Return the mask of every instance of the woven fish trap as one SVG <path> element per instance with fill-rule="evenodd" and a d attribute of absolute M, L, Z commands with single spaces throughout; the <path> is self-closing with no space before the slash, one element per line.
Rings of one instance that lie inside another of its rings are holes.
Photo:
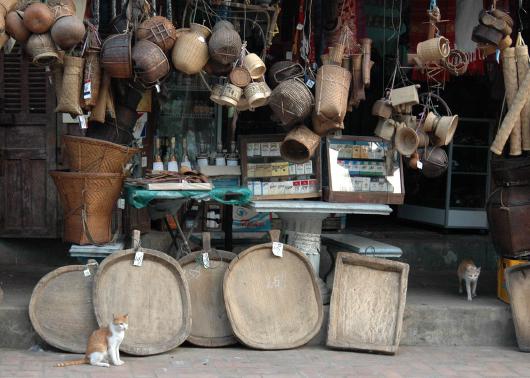
<path fill-rule="evenodd" d="M 189 75 L 196 74 L 201 71 L 208 61 L 209 56 L 208 47 L 206 40 L 210 35 L 210 29 L 202 25 L 193 23 L 190 26 L 190 30 L 179 35 L 172 51 L 172 62 L 176 69 Z"/>
<path fill-rule="evenodd" d="M 284 126 L 291 126 L 298 122 L 303 121 L 306 117 L 310 115 L 314 104 L 314 99 L 313 95 L 304 83 L 299 79 L 289 79 L 280 83 L 272 92 L 270 99 L 269 104 L 275 114 Z"/>
<path fill-rule="evenodd" d="M 51 65 L 59 60 L 59 56 L 55 44 L 52 39 L 50 33 L 44 33 L 42 34 L 32 34 L 29 38 L 26 44 L 26 51 L 32 58 L 32 63 L 39 66 L 44 66 Z"/>
<path fill-rule="evenodd" d="M 83 77 L 84 62 L 85 62 L 84 58 L 69 56 L 64 56 L 64 69 L 62 81 L 61 94 L 56 110 L 58 112 L 68 113 L 75 116 L 84 114 L 80 106 L 80 99 Z"/>
<path fill-rule="evenodd" d="M 145 39 L 156 44 L 165 52 L 169 51 L 174 45 L 177 39 L 177 30 L 171 21 L 165 17 L 161 16 L 155 16 L 141 23 L 136 30 L 136 35 L 139 40 L 143 40 Z"/>
<path fill-rule="evenodd" d="M 135 78 L 145 87 L 153 86 L 159 83 L 169 75 L 171 69 L 170 64 L 163 50 L 156 44 L 148 40 L 140 40 L 134 45 L 132 52 L 132 58 L 134 66 L 134 70 Z"/>
<path fill-rule="evenodd" d="M 112 237 L 111 230 L 112 211 L 121 191 L 124 178 L 123 174 L 99 173 L 89 173 L 58 171 L 52 171 L 50 174 L 57 188 L 63 209 L 64 225 L 63 240 L 78 244 L 100 244 L 110 242 Z"/>
<path fill-rule="evenodd" d="M 214 31 L 208 42 L 208 47 L 211 58 L 216 61 L 223 64 L 233 63 L 239 56 L 241 52 L 242 44 L 241 38 L 234 28 L 226 27 L 220 27 Z"/>
<path fill-rule="evenodd" d="M 449 55 L 450 51 L 450 47 L 449 40 L 444 37 L 437 37 L 418 43 L 416 51 L 419 59 L 423 62 L 437 61 L 445 58 Z"/>
<path fill-rule="evenodd" d="M 70 168 L 72 170 L 82 172 L 113 173 L 122 173 L 125 166 L 132 157 L 140 149 L 125 146 L 97 139 L 67 135 L 64 135 L 63 141 Z"/>
<path fill-rule="evenodd" d="M 350 72 L 340 66 L 332 65 L 324 65 L 319 69 L 317 73 L 315 95 L 315 111 L 318 116 L 337 123 L 341 123 L 344 119 L 347 109 L 349 92 L 352 76 Z"/>

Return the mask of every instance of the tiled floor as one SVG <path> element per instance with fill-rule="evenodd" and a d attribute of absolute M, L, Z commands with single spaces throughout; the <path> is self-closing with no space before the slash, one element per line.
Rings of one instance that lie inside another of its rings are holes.
<path fill-rule="evenodd" d="M 55 363 L 79 357 L 75 355 L 53 352 L 40 352 L 0 349 L 0 377 L 81 377 L 85 378 L 108 377 L 116 378 L 127 377 L 179 377 L 347 377 L 526 377 L 530 376 L 530 359 L 528 354 L 522 353 L 513 348 L 487 347 L 401 347 L 397 356 L 388 356 L 340 351 L 309 347 L 285 351 L 258 351 L 241 348 L 202 349 L 187 347 L 180 347 L 169 353 L 147 357 L 136 357 L 124 356 L 125 366 L 105 368 L 84 365 L 62 368 L 53 367 Z"/>

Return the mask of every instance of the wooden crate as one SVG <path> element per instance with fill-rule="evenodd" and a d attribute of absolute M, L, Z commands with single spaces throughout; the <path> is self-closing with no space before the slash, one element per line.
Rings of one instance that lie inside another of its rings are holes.
<path fill-rule="evenodd" d="M 396 354 L 399 345 L 402 327 L 402 322 L 406 299 L 407 285 L 409 268 L 408 264 L 344 252 L 340 252 L 337 256 L 335 268 L 335 275 L 330 305 L 330 314 L 327 341 L 327 345 L 333 348 L 377 352 L 387 354 Z"/>
<path fill-rule="evenodd" d="M 270 178 L 273 177 L 288 181 L 305 181 L 299 177 L 310 177 L 317 180 L 317 189 L 311 193 L 277 194 L 254 195 L 252 199 L 259 200 L 298 199 L 313 198 L 320 198 L 322 194 L 321 165 L 321 152 L 319 147 L 311 160 L 313 169 L 313 173 L 309 175 L 303 174 L 288 174 L 280 176 L 262 175 L 249 177 L 249 164 L 261 164 L 285 162 L 280 156 L 248 156 L 249 144 L 264 143 L 281 143 L 286 135 L 280 134 L 273 134 L 271 135 L 249 135 L 240 137 L 240 146 L 242 173 L 242 185 L 248 187 L 249 181 L 262 181 L 269 182 Z"/>

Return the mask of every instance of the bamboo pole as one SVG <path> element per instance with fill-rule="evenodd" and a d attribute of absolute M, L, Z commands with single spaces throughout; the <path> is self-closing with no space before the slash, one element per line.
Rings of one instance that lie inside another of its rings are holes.
<path fill-rule="evenodd" d="M 507 104 L 510 110 L 512 106 L 518 89 L 517 72 L 517 66 L 515 56 L 515 47 L 506 48 L 502 53 L 502 62 Z M 510 137 L 510 155 L 516 156 L 522 154 L 521 145 L 521 128 L 520 115 L 517 113 Z"/>

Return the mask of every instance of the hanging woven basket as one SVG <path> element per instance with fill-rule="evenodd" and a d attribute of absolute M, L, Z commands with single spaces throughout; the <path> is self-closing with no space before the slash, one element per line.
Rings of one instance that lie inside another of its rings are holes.
<path fill-rule="evenodd" d="M 209 56 L 207 40 L 211 33 L 210 29 L 200 24 L 192 23 L 188 32 L 184 32 L 181 36 L 179 36 L 172 50 L 172 60 L 174 67 L 178 70 L 190 75 L 199 73 L 208 61 Z"/>
<path fill-rule="evenodd" d="M 241 38 L 233 26 L 228 26 L 224 24 L 222 27 L 215 28 L 208 42 L 209 53 L 212 59 L 222 64 L 227 64 L 232 63 L 237 60 L 241 53 L 242 43 Z"/>
<path fill-rule="evenodd" d="M 136 79 L 144 86 L 147 87 L 153 86 L 161 82 L 169 73 L 171 69 L 169 62 L 163 50 L 159 46 L 152 42 L 145 39 L 137 42 L 132 51 L 132 58 L 134 66 L 134 71 Z"/>
<path fill-rule="evenodd" d="M 292 163 L 300 164 L 308 162 L 315 153 L 320 143 L 320 136 L 316 134 L 304 125 L 296 125 L 285 137 L 280 147 L 280 152 L 283 159 Z"/>
<path fill-rule="evenodd" d="M 165 52 L 167 52 L 172 49 L 177 39 L 177 30 L 171 21 L 162 16 L 154 16 L 143 22 L 139 25 L 136 31 L 137 40 L 143 40 L 145 39 L 156 44 Z"/>
<path fill-rule="evenodd" d="M 312 94 L 305 84 L 299 79 L 289 79 L 281 82 L 272 92 L 269 103 L 269 104 L 275 114 L 283 125 L 288 127 L 302 121 L 311 114 L 314 102 L 314 98 Z"/>
<path fill-rule="evenodd" d="M 125 33 L 123 34 L 117 34 L 109 36 L 103 43 L 101 53 L 101 64 L 104 69 L 111 77 L 118 78 L 131 78 L 133 74 L 132 57 L 131 47 L 132 39 L 132 33 Z"/>

